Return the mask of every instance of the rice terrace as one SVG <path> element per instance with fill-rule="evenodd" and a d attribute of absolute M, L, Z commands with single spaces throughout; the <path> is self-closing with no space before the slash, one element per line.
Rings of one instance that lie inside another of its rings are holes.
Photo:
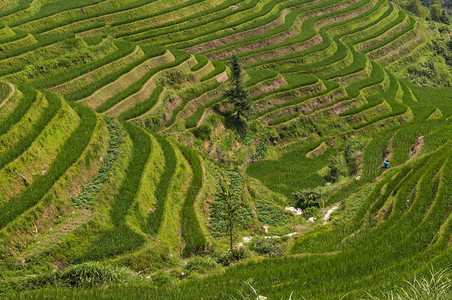
<path fill-rule="evenodd" d="M 425 0 L 0 0 L 0 299 L 452 299 L 452 25 L 452 1 Z"/>

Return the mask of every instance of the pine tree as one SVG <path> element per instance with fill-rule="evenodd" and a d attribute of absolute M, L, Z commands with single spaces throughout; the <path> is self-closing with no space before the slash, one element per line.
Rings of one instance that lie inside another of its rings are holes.
<path fill-rule="evenodd" d="M 234 55 L 232 58 L 231 70 L 232 74 L 230 81 L 232 86 L 223 94 L 233 106 L 236 111 L 237 115 L 237 120 L 240 120 L 240 116 L 248 117 L 251 111 L 252 106 L 249 97 L 248 93 L 244 87 L 242 81 L 242 70 L 239 63 L 238 58 Z"/>

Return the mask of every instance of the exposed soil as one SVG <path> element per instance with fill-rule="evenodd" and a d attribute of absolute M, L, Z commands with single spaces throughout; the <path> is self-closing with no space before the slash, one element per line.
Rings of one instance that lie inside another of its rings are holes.
<path fill-rule="evenodd" d="M 216 76 L 216 80 L 220 83 L 225 83 L 228 79 L 229 78 L 227 72 L 225 71 Z"/>
<path fill-rule="evenodd" d="M 166 123 L 172 116 L 173 111 L 182 104 L 183 100 L 181 96 L 179 95 L 177 95 L 173 100 L 169 102 L 167 108 L 166 107 L 166 112 L 163 118 L 163 123 Z"/>
<path fill-rule="evenodd" d="M 252 96 L 254 96 L 272 91 L 277 89 L 287 84 L 287 83 L 284 77 L 279 77 L 281 78 L 276 79 L 269 84 L 267 85 L 263 85 L 254 90 L 249 94 Z"/>
<path fill-rule="evenodd" d="M 419 155 L 420 152 L 424 145 L 424 136 L 420 136 L 413 144 L 410 149 L 410 158 L 413 158 Z"/>

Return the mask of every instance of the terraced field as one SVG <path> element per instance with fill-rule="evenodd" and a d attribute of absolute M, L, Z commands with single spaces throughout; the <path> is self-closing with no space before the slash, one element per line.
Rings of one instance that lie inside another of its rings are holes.
<path fill-rule="evenodd" d="M 449 268 L 452 256 L 452 173 L 452 88 L 422 88 L 397 76 L 422 56 L 430 55 L 431 39 L 427 25 L 388 0 L 116 0 L 0 0 L 0 251 L 0 285 L 17 298 L 114 298 L 143 297 L 170 299 L 210 299 L 228 297 L 250 281 L 262 296 L 278 298 L 335 299 L 358 299 L 383 287 L 392 287 L 433 268 Z M 228 238 L 215 235 L 213 207 L 219 183 L 234 170 L 251 220 L 234 234 L 234 243 L 243 242 L 242 237 L 268 233 L 258 208 L 263 201 L 287 217 L 288 225 L 272 225 L 275 236 L 290 235 L 283 258 L 255 259 L 167 288 L 153 288 L 149 283 L 84 290 L 53 289 L 17 294 L 17 290 L 36 288 L 28 280 L 42 271 L 96 260 L 104 264 L 129 267 L 137 272 L 149 274 L 182 266 L 184 259 L 201 254 L 216 255 L 227 250 Z M 321 208 L 340 205 L 329 223 L 311 222 L 282 210 L 293 205 L 293 192 L 316 187 L 326 191 Z M 244 70 L 244 82 L 253 108 L 245 126 L 233 122 L 231 116 L 234 112 L 224 95 L 231 73 L 229 68 L 232 55 L 237 56 Z M 332 158 L 346 154 L 350 139 L 359 139 L 355 170 L 336 183 L 325 176 Z M 383 159 L 392 161 L 389 170 L 379 168 Z"/>

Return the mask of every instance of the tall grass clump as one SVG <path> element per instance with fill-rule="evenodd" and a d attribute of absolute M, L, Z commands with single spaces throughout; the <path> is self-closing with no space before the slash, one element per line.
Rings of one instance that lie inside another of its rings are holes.
<path fill-rule="evenodd" d="M 98 262 L 88 262 L 79 265 L 75 265 L 68 268 L 62 272 L 58 279 L 64 286 L 77 287 L 81 287 L 85 288 L 97 286 L 102 286 L 113 283 L 128 282 L 135 282 L 139 279 L 133 271 L 125 267 L 117 267 L 109 265 L 104 265 Z"/>
<path fill-rule="evenodd" d="M 447 300 L 452 299 L 452 282 L 446 269 L 438 271 L 430 270 L 429 276 L 420 276 L 419 278 L 415 278 L 411 281 L 406 282 L 408 286 L 395 291 L 381 291 L 382 296 L 368 294 L 366 299 L 373 300 L 380 300 L 384 299 L 393 300 Z"/>

